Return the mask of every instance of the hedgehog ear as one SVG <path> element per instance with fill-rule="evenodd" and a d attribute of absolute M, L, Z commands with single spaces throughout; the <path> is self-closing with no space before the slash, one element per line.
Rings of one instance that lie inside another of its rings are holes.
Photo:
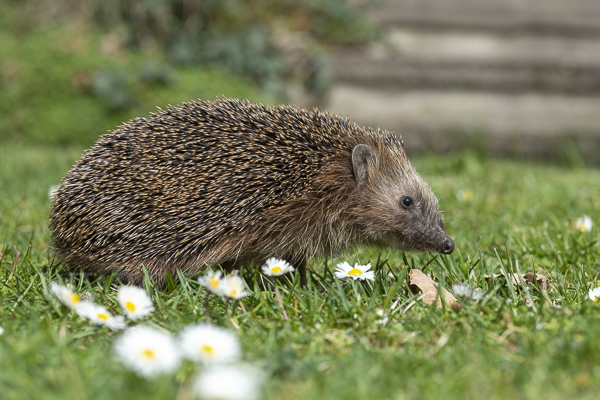
<path fill-rule="evenodd" d="M 376 156 L 374 150 L 369 146 L 365 144 L 360 144 L 355 146 L 352 152 L 352 161 L 354 174 L 356 179 L 359 184 L 362 184 L 367 178 L 369 169 L 375 164 Z"/>

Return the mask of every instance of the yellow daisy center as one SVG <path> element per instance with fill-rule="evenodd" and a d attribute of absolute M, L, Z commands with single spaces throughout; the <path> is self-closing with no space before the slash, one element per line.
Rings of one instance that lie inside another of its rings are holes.
<path fill-rule="evenodd" d="M 214 351 L 213 347 L 212 347 L 208 345 L 203 345 L 201 348 L 202 352 L 203 352 L 210 356 L 214 355 Z"/>
<path fill-rule="evenodd" d="M 108 320 L 108 316 L 105 314 L 100 313 L 96 316 L 100 319 L 106 321 Z"/>
<path fill-rule="evenodd" d="M 215 290 L 219 285 L 219 281 L 213 277 L 212 277 L 209 282 L 209 283 Z"/>
<path fill-rule="evenodd" d="M 472 201 L 474 196 L 473 192 L 469 190 L 467 190 L 463 192 L 463 199 L 468 202 Z"/>
<path fill-rule="evenodd" d="M 237 291 L 235 290 L 231 290 L 229 293 L 230 297 L 231 296 L 237 295 Z"/>
<path fill-rule="evenodd" d="M 155 358 L 155 354 L 153 350 L 150 349 L 146 349 L 142 351 L 142 356 L 147 357 L 145 358 L 153 359 Z"/>
<path fill-rule="evenodd" d="M 134 312 L 136 308 L 136 307 L 132 302 L 128 301 L 127 301 L 125 305 L 125 306 L 129 311 Z"/>
<path fill-rule="evenodd" d="M 600 300 L 600 298 L 598 297 L 596 297 L 592 300 L 595 302 L 599 302 Z"/>
<path fill-rule="evenodd" d="M 282 269 L 280 267 L 276 266 L 275 268 L 274 266 L 271 270 L 273 273 L 278 274 L 276 273 L 281 273 Z"/>
<path fill-rule="evenodd" d="M 583 224 L 582 223 L 579 227 L 580 230 L 582 231 L 586 231 L 586 226 Z"/>
<path fill-rule="evenodd" d="M 349 275 L 358 276 L 358 275 L 362 275 L 364 273 L 360 269 L 354 268 L 348 272 Z"/>
<path fill-rule="evenodd" d="M 80 300 L 80 299 L 78 295 L 79 294 L 73 293 L 71 297 L 71 303 L 75 304 L 79 302 Z"/>

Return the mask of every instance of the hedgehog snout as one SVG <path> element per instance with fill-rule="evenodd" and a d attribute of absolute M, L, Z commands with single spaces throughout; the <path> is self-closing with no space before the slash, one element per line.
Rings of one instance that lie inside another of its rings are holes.
<path fill-rule="evenodd" d="M 441 244 L 440 253 L 445 254 L 450 254 L 454 251 L 455 247 L 455 243 L 454 242 L 450 237 L 447 237 L 442 240 Z"/>

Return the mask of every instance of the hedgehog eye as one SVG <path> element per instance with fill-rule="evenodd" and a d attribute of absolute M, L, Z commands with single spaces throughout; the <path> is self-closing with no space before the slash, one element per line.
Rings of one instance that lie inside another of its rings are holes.
<path fill-rule="evenodd" d="M 411 208 L 413 205 L 413 201 L 411 197 L 407 196 L 403 196 L 401 199 L 401 204 L 406 208 Z"/>

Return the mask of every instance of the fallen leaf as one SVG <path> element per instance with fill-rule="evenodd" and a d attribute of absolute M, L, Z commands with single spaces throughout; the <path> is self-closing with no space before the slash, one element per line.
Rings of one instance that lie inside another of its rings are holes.
<path fill-rule="evenodd" d="M 545 276 L 541 274 L 535 274 L 532 272 L 528 272 L 522 276 L 527 281 L 533 284 L 537 284 L 538 287 L 545 288 L 547 289 L 551 280 L 549 279 Z"/>
<path fill-rule="evenodd" d="M 421 300 L 426 304 L 431 304 L 436 303 L 437 307 L 442 307 L 441 299 L 439 295 L 438 284 L 433 281 L 430 277 L 426 275 L 419 269 L 411 269 L 409 273 L 409 285 L 414 294 L 415 293 L 422 292 L 423 296 Z M 456 298 L 448 291 L 444 290 L 444 297 L 446 305 L 453 306 L 458 304 Z"/>
<path fill-rule="evenodd" d="M 551 281 L 545 276 L 541 274 L 535 274 L 532 272 L 528 272 L 524 274 L 520 274 L 521 280 L 518 273 L 511 273 L 513 285 L 518 286 L 523 286 L 522 282 L 528 282 L 536 285 L 541 288 L 548 288 L 549 284 Z M 502 273 L 498 274 L 494 274 L 489 275 L 487 274 L 483 277 L 488 280 L 492 279 L 503 278 L 506 276 Z"/>

